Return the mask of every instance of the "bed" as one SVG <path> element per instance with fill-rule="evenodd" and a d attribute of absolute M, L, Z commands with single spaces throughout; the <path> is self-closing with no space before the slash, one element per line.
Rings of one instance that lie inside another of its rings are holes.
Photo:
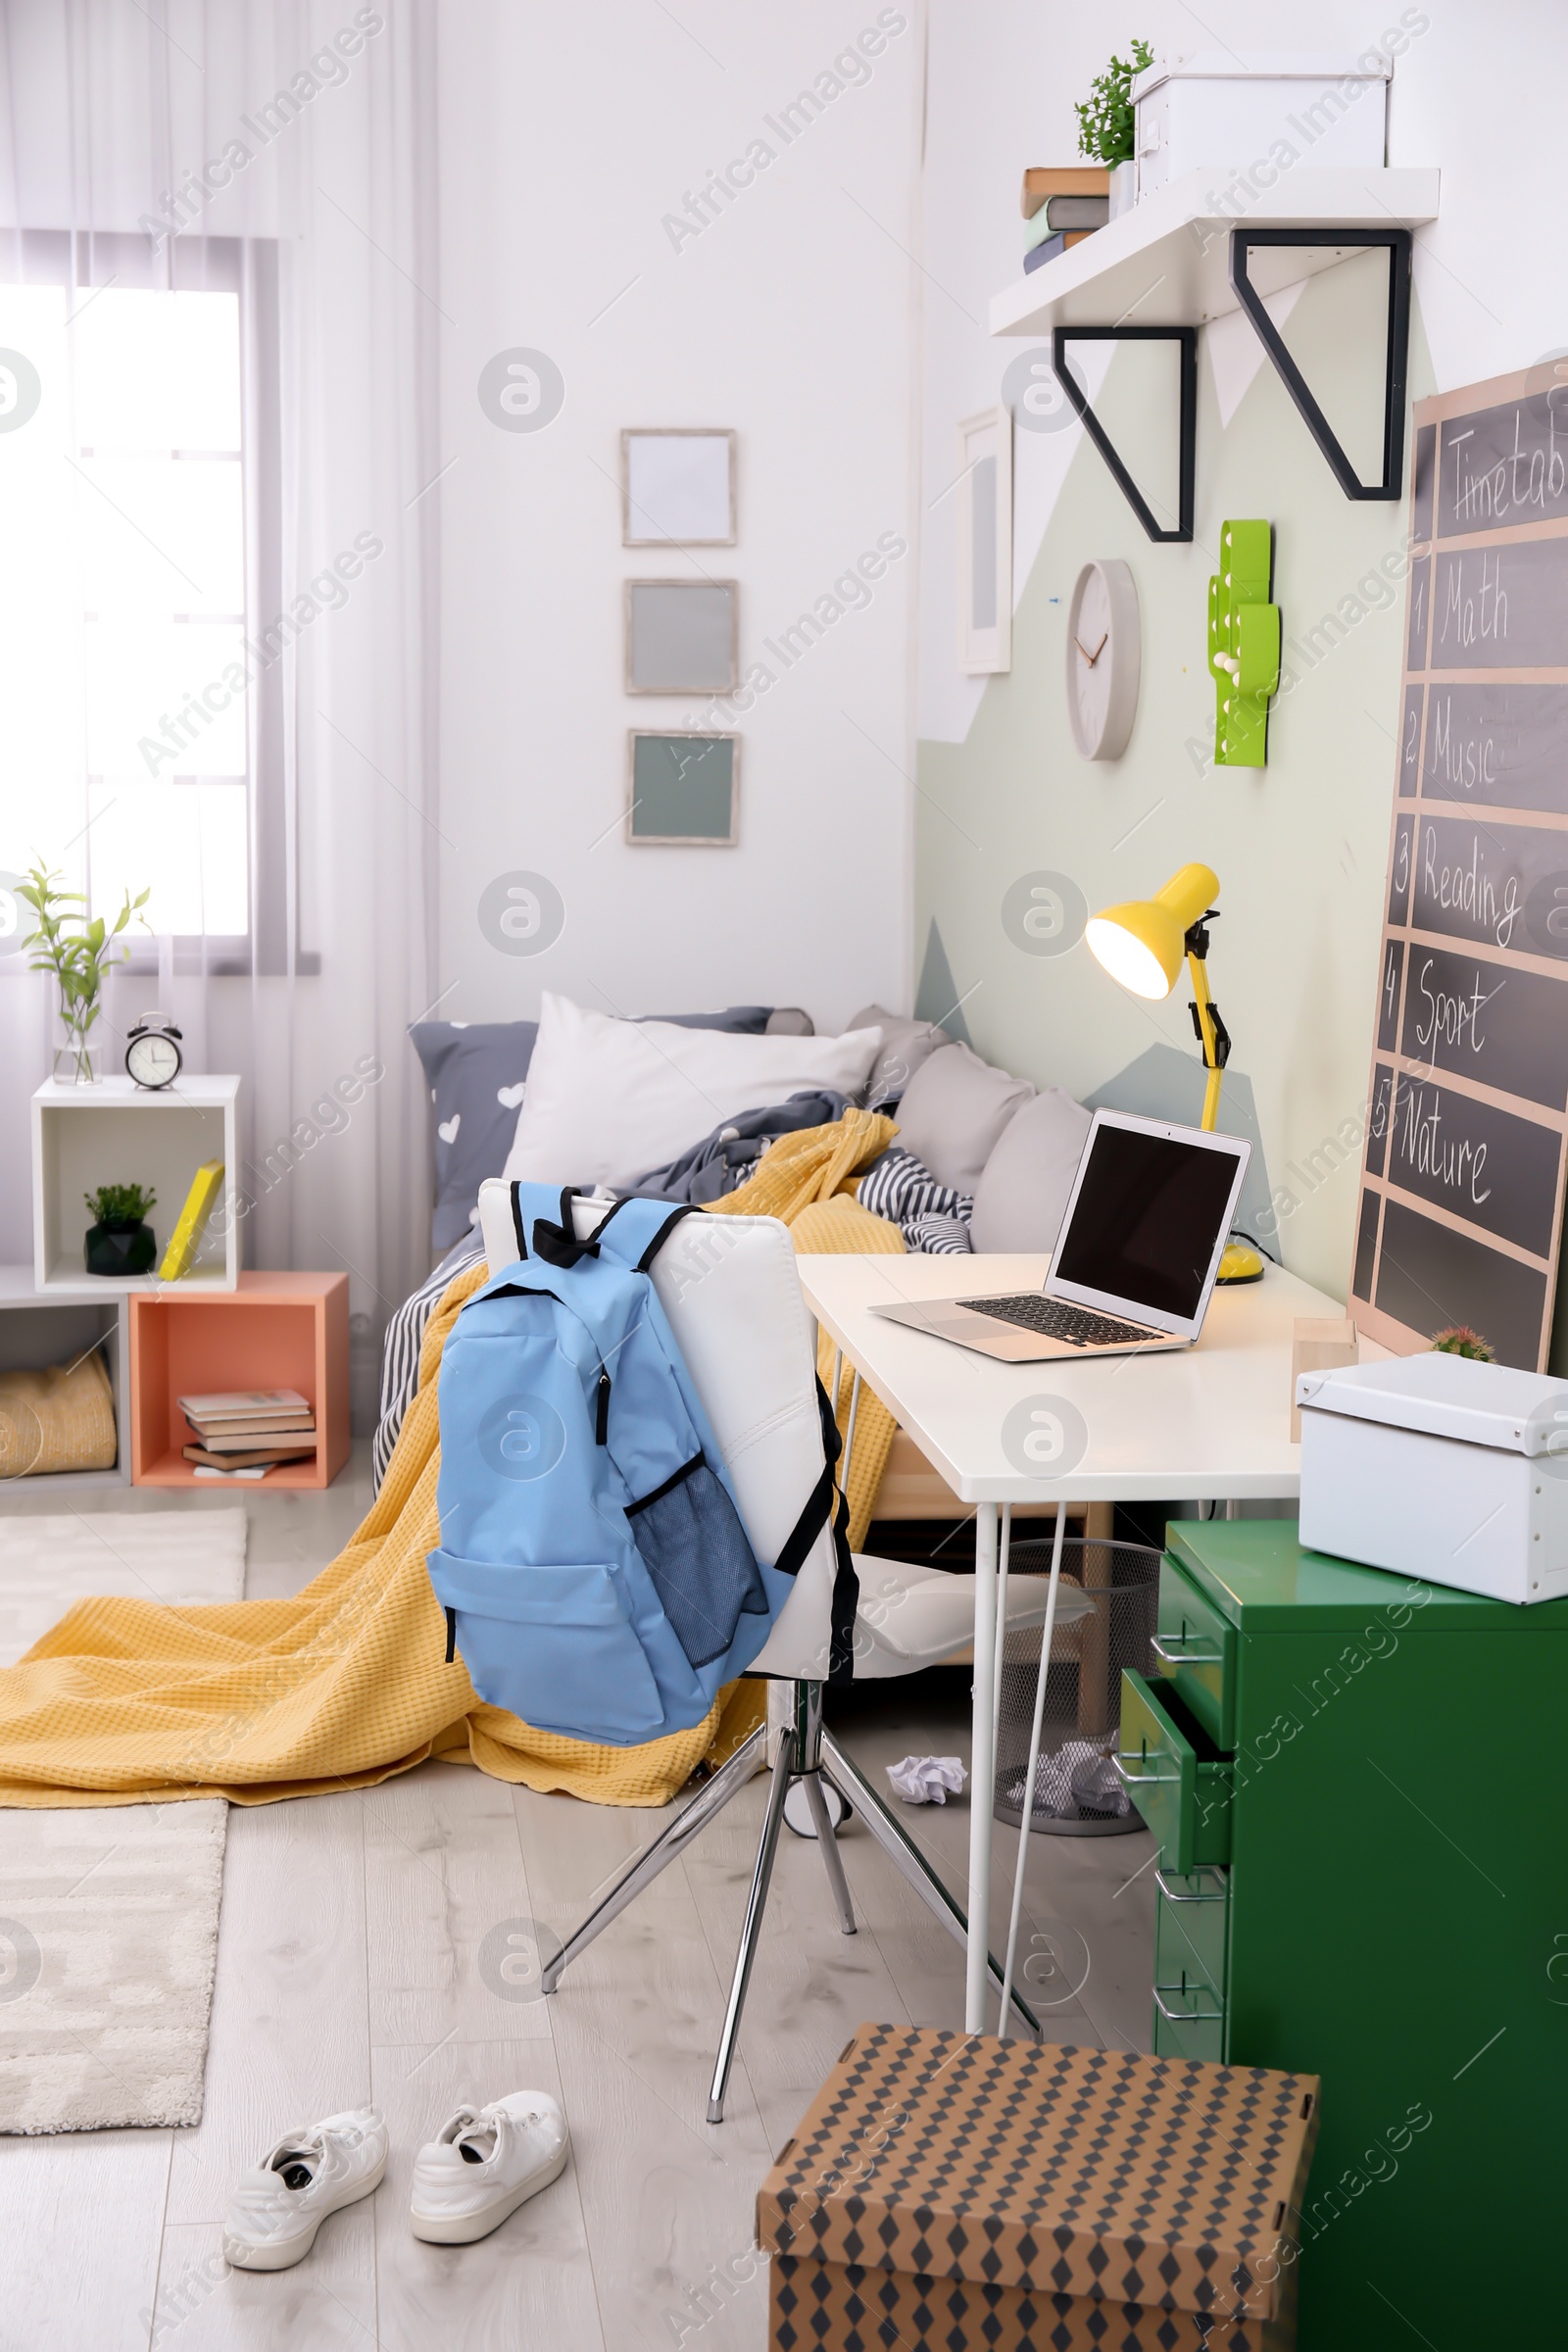
<path fill-rule="evenodd" d="M 954 1252 L 1051 1247 L 1089 1125 L 1089 1113 L 1058 1089 L 1041 1090 L 989 1064 L 938 1027 L 868 1005 L 836 1037 L 820 1037 L 804 1009 L 753 1005 L 626 1021 L 546 995 L 540 1022 L 419 1022 L 410 1032 L 428 1083 L 434 1184 L 431 1273 L 392 1315 L 385 1336 L 373 1473 L 378 1488 L 416 1383 L 420 1344 L 434 1306 L 453 1279 L 484 1256 L 476 1223 L 479 1185 L 501 1174 L 557 1181 L 568 1166 L 576 1183 L 704 1204 L 736 1190 L 777 1137 L 840 1119 L 849 1104 L 898 1114 L 898 1139 L 857 1183 L 859 1205 L 898 1227 L 906 1249 Z M 876 1495 L 868 1547 L 878 1549 L 877 1528 L 898 1529 L 897 1554 L 937 1549 L 968 1511 L 903 1432 L 897 1432 Z M 1097 1505 L 1081 1532 L 1108 1535 Z"/>

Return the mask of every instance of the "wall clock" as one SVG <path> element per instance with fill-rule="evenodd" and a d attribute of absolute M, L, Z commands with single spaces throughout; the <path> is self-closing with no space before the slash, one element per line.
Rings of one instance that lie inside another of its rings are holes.
<path fill-rule="evenodd" d="M 1081 756 L 1091 760 L 1118 760 L 1126 749 L 1136 711 L 1141 678 L 1141 621 L 1136 586 L 1128 564 L 1118 560 L 1087 563 L 1077 578 L 1069 608 L 1066 652 L 1067 706 L 1074 739 Z"/>

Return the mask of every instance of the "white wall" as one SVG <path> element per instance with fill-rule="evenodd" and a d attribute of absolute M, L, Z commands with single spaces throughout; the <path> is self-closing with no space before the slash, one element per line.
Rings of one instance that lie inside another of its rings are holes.
<path fill-rule="evenodd" d="M 725 0 L 684 0 L 679 11 L 443 0 L 440 17 L 444 477 L 440 982 L 446 1018 L 528 1016 L 547 987 L 604 1010 L 686 1009 L 742 1000 L 806 1004 L 821 1028 L 839 1025 L 868 999 L 906 997 L 911 888 L 907 774 L 912 768 L 914 264 L 921 36 L 915 7 L 859 0 L 766 11 Z M 623 696 L 621 579 L 701 574 L 741 581 L 742 667 L 763 659 L 778 678 L 743 716 L 740 846 L 733 850 L 633 849 L 621 840 L 628 726 L 689 725 L 694 703 Z M 739 430 L 740 544 L 684 557 L 620 546 L 619 431 L 648 424 L 731 425 Z M 544 430 L 508 433 L 483 415 L 474 388 L 486 360 L 514 346 L 544 350 L 563 370 L 565 405 Z M 476 905 L 492 877 L 515 868 L 545 873 L 564 897 L 565 929 L 544 954 L 501 954 L 480 932 Z M 789 671 L 760 651 L 887 533 L 908 549 Z M 774 155 L 698 235 L 667 227 L 687 194 L 760 139 Z M 846 84 L 789 143 L 767 122 L 826 74 Z"/>
<path fill-rule="evenodd" d="M 1403 506 L 1346 502 L 1243 318 L 1225 320 L 1200 335 L 1196 534 L 1192 547 L 1151 545 L 1081 428 L 1015 434 L 1014 668 L 993 681 L 960 679 L 955 650 L 955 422 L 998 398 L 1006 364 L 1028 345 L 986 333 L 989 297 L 1020 274 L 1019 174 L 1026 164 L 1072 161 L 1077 141 L 1072 108 L 1122 34 L 1102 12 L 1009 1 L 932 0 L 921 257 L 929 273 L 923 338 L 922 554 L 915 950 L 936 918 L 976 1049 L 1037 1080 L 1090 1094 L 1156 1042 L 1195 1055 L 1183 985 L 1165 1005 L 1138 1005 L 1107 981 L 1082 948 L 1054 960 L 1018 954 L 998 919 L 1005 887 L 1020 872 L 1051 867 L 1078 879 L 1090 907 L 1148 893 L 1190 857 L 1212 863 L 1223 885 L 1210 972 L 1257 1108 L 1272 1183 L 1296 1195 L 1278 1230 L 1286 1262 L 1341 1297 L 1348 1283 L 1356 1153 L 1325 1179 L 1309 1158 L 1365 1102 L 1394 764 L 1404 589 L 1375 588 L 1345 643 L 1280 698 L 1264 771 L 1200 771 L 1187 747 L 1212 731 L 1212 691 L 1204 669 L 1205 589 L 1225 516 L 1266 514 L 1276 525 L 1276 592 L 1288 638 L 1331 612 L 1384 562 L 1402 569 Z M 1441 219 L 1416 236 L 1412 392 L 1481 379 L 1568 346 L 1568 278 L 1556 254 L 1554 164 L 1544 142 L 1528 140 L 1490 68 L 1501 57 L 1550 88 L 1568 66 L 1568 14 L 1542 1 L 1407 11 L 1391 110 L 1390 162 L 1442 169 Z M 1065 605 L 1082 563 L 1113 555 L 1132 564 L 1143 609 L 1144 674 L 1138 721 L 1120 762 L 1088 765 L 1071 747 L 1062 687 Z M 1331 414 L 1376 401 L 1382 381 L 1382 301 L 1363 261 L 1311 280 L 1287 331 Z M 1201 26 L 1174 0 L 1155 0 L 1135 22 L 1158 55 L 1225 45 L 1247 52 L 1301 46 L 1300 11 L 1282 0 L 1223 0 Z M 1139 468 L 1174 440 L 1174 405 L 1139 390 L 1137 356 L 1125 353 L 1091 374 Z M 1400 22 L 1396 5 L 1371 17 L 1348 0 L 1327 0 L 1313 13 L 1312 45 L 1355 57 Z"/>

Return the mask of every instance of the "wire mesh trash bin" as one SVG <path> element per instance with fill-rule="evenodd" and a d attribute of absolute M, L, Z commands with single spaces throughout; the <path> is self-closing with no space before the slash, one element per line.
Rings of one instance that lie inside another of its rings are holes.
<path fill-rule="evenodd" d="M 1080 1587 L 1097 1606 L 1077 1623 L 1056 1626 L 1052 1647 L 1030 1822 L 1032 1832 L 1078 1836 L 1115 1835 L 1145 1827 L 1109 1761 L 1117 1742 L 1122 1669 L 1152 1673 L 1161 1551 L 1154 1547 L 1121 1542 L 1068 1538 L 1062 1548 L 1061 1581 Z M 1041 1647 L 1040 1628 L 1009 1633 L 1004 1652 L 998 1727 L 994 1817 L 1014 1827 L 1021 1826 Z M 1050 1575 L 1052 1542 L 1012 1540 L 1007 1574 Z"/>

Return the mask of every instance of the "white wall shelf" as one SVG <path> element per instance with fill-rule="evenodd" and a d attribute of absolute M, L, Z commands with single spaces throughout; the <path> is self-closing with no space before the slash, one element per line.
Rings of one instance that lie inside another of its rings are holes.
<path fill-rule="evenodd" d="M 1256 203 L 1246 204 L 1236 172 L 1218 169 L 1186 174 L 992 299 L 991 333 L 1003 337 L 1046 336 L 1056 326 L 1200 326 L 1240 307 L 1228 276 L 1231 230 L 1323 227 L 1326 243 L 1321 251 L 1257 250 L 1250 273 L 1264 298 L 1350 256 L 1331 245 L 1334 228 L 1417 228 L 1438 217 L 1440 173 L 1437 169 L 1333 170 L 1303 166 L 1284 172 Z M 1232 188 L 1241 209 L 1221 211 L 1218 202 Z"/>
<path fill-rule="evenodd" d="M 93 1277 L 85 1270 L 82 1240 L 91 1221 L 82 1195 L 106 1183 L 137 1183 L 156 1192 L 158 1202 L 151 1218 L 162 1258 L 199 1165 L 220 1158 L 226 1173 L 198 1262 L 181 1281 L 183 1287 L 234 1291 L 239 1278 L 239 1232 L 232 1210 L 237 1156 L 236 1114 L 238 1076 L 181 1077 L 167 1091 L 144 1091 L 127 1078 L 107 1078 L 87 1085 L 49 1080 L 32 1097 L 34 1278 L 38 1292 L 99 1298 L 158 1290 L 157 1270 L 135 1278 Z"/>
<path fill-rule="evenodd" d="M 38 1291 L 32 1266 L 0 1266 L 0 1371 L 42 1368 L 72 1361 L 97 1345 L 105 1345 L 115 1398 L 118 1457 L 114 1468 L 52 1473 L 23 1481 L 5 1482 L 52 1493 L 128 1485 L 130 1476 L 128 1310 L 123 1298 L 114 1296 L 87 1297 Z"/>

